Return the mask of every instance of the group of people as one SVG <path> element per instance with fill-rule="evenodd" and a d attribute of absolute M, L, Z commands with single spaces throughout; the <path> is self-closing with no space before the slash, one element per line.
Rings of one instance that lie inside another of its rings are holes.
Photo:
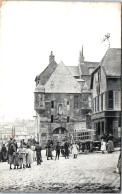
<path fill-rule="evenodd" d="M 60 145 L 60 142 L 57 142 L 57 143 L 55 146 L 52 140 L 48 140 L 46 147 L 46 152 L 47 160 L 49 160 L 49 157 L 52 161 L 54 155 L 56 161 L 56 159 L 60 160 L 59 159 L 61 153 L 65 158 L 65 159 L 69 159 L 69 153 L 72 152 L 73 156 L 73 158 L 77 158 L 78 152 L 79 147 L 78 146 L 76 143 L 77 142 L 73 142 L 71 145 L 67 140 L 63 143 L 63 146 Z"/>
<path fill-rule="evenodd" d="M 39 165 L 43 162 L 42 157 L 41 151 L 42 149 L 38 142 L 33 142 L 33 143 L 29 141 L 26 144 L 23 139 L 20 143 L 20 145 L 19 147 L 15 139 L 10 138 L 10 139 L 7 145 L 3 144 L 1 150 L 1 158 L 3 162 L 8 160 L 8 162 L 10 165 L 10 169 L 12 169 L 12 165 L 14 165 L 14 169 L 19 168 L 19 169 L 26 168 L 31 168 L 31 165 L 33 161 L 37 161 L 37 165 Z M 71 143 L 67 142 L 69 141 L 67 139 L 64 143 L 63 141 L 63 147 L 58 141 L 55 145 L 55 142 L 49 139 L 46 145 L 46 154 L 47 160 L 51 159 L 57 159 L 59 160 L 61 154 L 66 158 L 64 159 L 69 159 L 69 154 L 72 153 L 73 157 L 73 158 L 77 158 L 78 152 L 79 154 L 80 147 L 82 147 L 82 150 L 85 154 L 85 150 L 87 150 L 88 146 L 79 146 L 75 141 Z M 100 150 L 101 150 L 103 154 L 107 149 L 108 153 L 112 153 L 114 151 L 113 138 L 113 137 L 110 133 L 108 137 L 104 134 L 101 138 L 101 146 Z M 93 148 L 90 143 L 89 148 L 90 146 L 89 151 L 92 147 Z"/>
<path fill-rule="evenodd" d="M 8 162 L 10 165 L 10 169 L 12 169 L 12 164 L 14 167 L 14 169 L 31 168 L 31 165 L 33 161 L 37 161 L 37 165 L 41 164 L 42 160 L 41 151 L 41 145 L 40 147 L 39 142 L 35 142 L 33 145 L 29 140 L 26 144 L 23 139 L 20 143 L 20 145 L 19 147 L 15 139 L 11 138 L 10 139 L 7 145 L 3 144 L 1 150 L 1 157 L 3 162 L 8 160 Z"/>
<path fill-rule="evenodd" d="M 103 155 L 104 153 L 107 149 L 108 153 L 112 153 L 114 150 L 113 138 L 114 138 L 112 134 L 108 134 L 110 135 L 108 137 L 106 134 L 103 134 L 102 138 L 101 136 L 101 150 Z"/>

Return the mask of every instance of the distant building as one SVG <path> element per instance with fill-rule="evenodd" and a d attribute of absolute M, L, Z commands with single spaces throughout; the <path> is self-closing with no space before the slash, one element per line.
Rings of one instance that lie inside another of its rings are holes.
<path fill-rule="evenodd" d="M 38 130 L 38 139 L 44 142 L 50 137 L 56 138 L 60 139 L 71 133 L 78 131 L 82 132 L 86 131 L 87 126 L 86 121 L 86 116 L 91 110 L 91 104 L 92 94 L 90 90 L 90 86 L 91 72 L 97 67 L 98 63 L 90 62 L 85 62 L 83 54 L 83 47 L 81 52 L 80 50 L 79 62 L 78 66 L 65 66 L 63 62 L 60 62 L 58 65 L 55 61 L 55 58 L 52 52 L 49 58 L 49 64 L 42 73 L 37 76 L 35 80 L 36 82 L 35 92 L 34 93 L 35 97 L 34 104 L 34 108 L 37 114 Z"/>
<path fill-rule="evenodd" d="M 9 122 L 5 122 L 0 125 L 0 142 L 5 142 L 9 140 L 11 138 L 15 138 L 19 143 L 20 141 L 20 140 L 24 139 L 26 140 L 31 138 L 35 138 L 36 139 L 35 128 L 36 128 L 35 123 L 35 121 L 33 120 L 17 119 L 13 120 L 15 121 Z"/>
<path fill-rule="evenodd" d="M 112 48 L 108 50 L 98 66 L 92 73 L 91 80 L 91 88 L 93 91 L 93 112 L 91 117 L 93 124 L 94 129 L 96 130 L 96 134 L 100 137 L 103 133 L 111 133 L 116 137 L 120 137 L 121 123 L 121 49 Z"/>

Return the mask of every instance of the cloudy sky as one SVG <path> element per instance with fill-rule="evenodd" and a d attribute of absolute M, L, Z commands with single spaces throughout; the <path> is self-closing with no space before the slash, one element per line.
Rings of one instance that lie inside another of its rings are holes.
<path fill-rule="evenodd" d="M 120 3 L 107 3 L 71 2 L 58 2 L 50 1 L 52 2 L 44 1 L 5 1 L 2 6 L 0 12 L 0 118 L 4 117 L 5 120 L 19 118 L 28 118 L 32 119 L 35 114 L 34 109 L 34 99 L 33 95 L 35 84 L 34 80 L 37 74 L 40 74 L 43 69 L 48 65 L 50 52 L 53 51 L 57 63 L 63 61 L 65 65 L 69 66 L 78 65 L 78 60 L 79 52 L 84 44 L 84 55 L 86 61 L 100 61 L 109 46 L 107 42 L 102 43 L 101 40 L 106 33 L 110 33 L 110 44 L 111 48 L 120 48 L 120 35 L 121 31 L 120 26 L 120 15 L 121 17 L 120 8 L 121 10 Z"/>

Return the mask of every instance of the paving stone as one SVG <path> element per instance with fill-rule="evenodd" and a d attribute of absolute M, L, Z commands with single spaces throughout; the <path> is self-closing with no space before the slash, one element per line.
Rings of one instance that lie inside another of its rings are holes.
<path fill-rule="evenodd" d="M 118 174 L 113 172 L 116 168 L 117 163 L 119 155 L 119 152 L 116 152 L 110 155 L 108 154 L 103 155 L 95 153 L 86 155 L 79 155 L 77 159 L 73 161 L 72 155 L 69 160 L 65 160 L 65 158 L 61 156 L 60 160 L 47 161 L 44 150 L 43 152 L 43 162 L 41 166 L 37 166 L 35 161 L 32 165 L 32 168 L 30 169 L 9 170 L 9 166 L 6 162 L 4 163 L 0 163 L 0 170 L 1 174 L 0 183 L 0 191 L 3 192 L 42 192 L 52 192 L 50 193 L 57 192 L 65 192 L 70 193 L 77 192 L 75 193 L 82 192 L 90 192 L 94 193 L 96 190 L 99 194 L 100 191 L 108 192 L 112 192 L 120 191 L 120 178 Z"/>

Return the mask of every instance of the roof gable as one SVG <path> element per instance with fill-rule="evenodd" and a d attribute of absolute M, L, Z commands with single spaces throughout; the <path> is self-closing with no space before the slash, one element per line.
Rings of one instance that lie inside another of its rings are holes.
<path fill-rule="evenodd" d="M 56 68 L 57 67 L 57 63 L 54 61 L 52 61 L 44 70 L 41 74 L 36 77 L 36 80 L 37 78 L 40 82 L 40 85 L 45 85 L 47 81 L 50 77 Z"/>
<path fill-rule="evenodd" d="M 45 93 L 81 93 L 81 86 L 76 80 L 65 65 L 64 66 L 63 62 L 60 62 L 56 69 L 55 70 L 52 74 L 49 79 L 45 85 Z"/>
<path fill-rule="evenodd" d="M 90 87 L 92 90 L 93 86 L 93 82 L 94 74 L 101 68 L 102 68 L 104 73 L 106 77 L 120 77 L 121 75 L 121 49 L 115 48 L 111 48 L 109 49 L 108 49 L 104 56 L 99 64 L 99 66 L 92 72 L 91 77 L 91 85 Z"/>
<path fill-rule="evenodd" d="M 100 64 L 104 69 L 105 71 L 106 76 L 113 76 L 113 77 L 117 76 L 121 76 L 121 49 L 116 48 L 112 48 L 108 50 L 105 55 Z"/>

